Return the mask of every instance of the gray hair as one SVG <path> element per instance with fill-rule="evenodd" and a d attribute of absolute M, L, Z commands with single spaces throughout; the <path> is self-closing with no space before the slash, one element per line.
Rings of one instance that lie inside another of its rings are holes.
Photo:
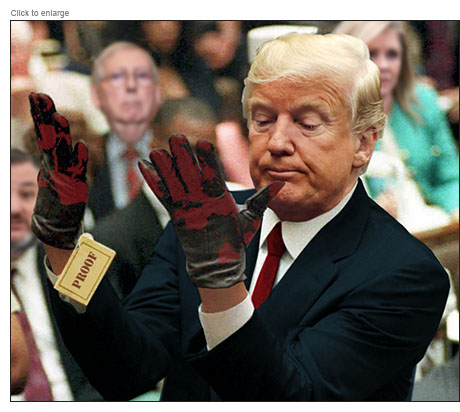
<path fill-rule="evenodd" d="M 144 53 L 151 63 L 152 69 L 152 76 L 155 83 L 158 79 L 158 73 L 156 65 L 153 59 L 149 53 L 145 49 L 138 45 L 130 42 L 120 41 L 111 44 L 104 49 L 102 51 L 94 61 L 92 71 L 91 78 L 92 84 L 98 84 L 101 80 L 104 75 L 103 70 L 103 64 L 106 59 L 115 53 L 120 52 L 118 51 L 133 49 L 138 50 Z"/>

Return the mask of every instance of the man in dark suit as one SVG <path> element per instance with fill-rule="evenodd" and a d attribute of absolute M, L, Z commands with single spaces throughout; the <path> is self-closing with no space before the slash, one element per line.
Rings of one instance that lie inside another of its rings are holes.
<path fill-rule="evenodd" d="M 358 176 L 365 170 L 385 124 L 378 72 L 364 43 L 350 36 L 291 34 L 265 44 L 258 53 L 246 80 L 242 106 L 248 119 L 252 177 L 258 192 L 235 193 L 236 203 L 245 202 L 244 208 L 238 208 L 222 182 L 212 145 L 201 140 L 196 144 L 197 159 L 183 135 L 170 138 L 171 153 L 155 149 L 140 167 L 147 182 L 171 215 L 172 225 L 168 226 L 130 296 L 120 305 L 107 281 L 102 281 L 87 308 L 78 308 L 53 293 L 54 309 L 68 348 L 106 399 L 129 399 L 147 390 L 165 376 L 162 400 L 409 400 L 414 369 L 437 330 L 449 289 L 447 275 L 432 253 L 368 197 Z M 36 207 L 34 231 L 44 243 L 53 273 L 61 273 L 79 234 L 79 219 L 68 220 L 65 233 L 54 229 L 57 224 L 43 207 Z M 41 198 L 44 206 L 53 202 L 63 209 L 84 207 L 84 156 L 78 146 L 72 164 L 77 164 L 79 173 L 71 175 L 82 196 L 70 202 L 65 189 L 55 189 L 46 182 Z M 32 107 L 43 152 L 54 157 L 53 138 L 46 112 L 40 107 L 50 107 L 47 97 L 32 98 Z M 45 173 L 52 184 L 60 177 L 52 169 Z"/>
<path fill-rule="evenodd" d="M 111 130 L 104 140 L 104 161 L 102 166 L 97 170 L 89 192 L 88 206 L 96 220 L 126 206 L 138 193 L 142 179 L 137 169 L 137 161 L 148 156 L 153 138 L 151 129 L 154 117 L 161 103 L 161 97 L 156 66 L 149 53 L 137 45 L 126 42 L 116 42 L 105 48 L 94 62 L 91 80 L 91 95 L 95 106 L 103 112 Z"/>
<path fill-rule="evenodd" d="M 63 401 L 67 400 L 90 401 L 102 400 L 102 398 L 90 384 L 64 345 L 50 306 L 47 285 L 47 276 L 44 264 L 45 253 L 42 245 L 38 243 L 30 230 L 30 224 L 37 193 L 36 177 L 38 169 L 37 161 L 29 155 L 17 149 L 12 149 L 11 154 L 11 238 L 12 288 L 21 302 L 21 306 L 28 324 L 27 329 L 31 331 L 32 338 L 26 333 L 30 359 L 29 378 L 24 393 L 12 397 L 12 400 L 41 401 L 46 400 Z M 38 361 L 32 358 L 39 353 Z M 43 397 L 45 389 L 49 398 Z M 41 380 L 39 387 L 36 383 Z"/>

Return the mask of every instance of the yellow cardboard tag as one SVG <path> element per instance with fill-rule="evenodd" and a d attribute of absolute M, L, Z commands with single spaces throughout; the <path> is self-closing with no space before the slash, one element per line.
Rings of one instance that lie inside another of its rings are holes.
<path fill-rule="evenodd" d="M 77 247 L 75 248 L 54 287 L 58 291 L 84 305 L 87 306 L 95 291 L 109 267 L 116 253 L 115 251 L 95 241 L 86 235 L 80 237 Z"/>

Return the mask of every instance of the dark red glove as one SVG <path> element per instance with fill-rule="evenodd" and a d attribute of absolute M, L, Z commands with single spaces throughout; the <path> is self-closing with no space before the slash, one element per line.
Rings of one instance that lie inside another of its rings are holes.
<path fill-rule="evenodd" d="M 83 142 L 78 142 L 73 150 L 69 128 L 69 124 L 65 117 L 57 113 L 52 99 L 44 94 L 30 93 L 29 99 L 38 142 L 41 152 L 41 166 L 38 176 L 38 182 L 39 190 L 32 220 L 32 231 L 42 242 L 55 247 L 65 249 L 74 249 L 82 230 L 82 225 L 88 194 L 88 186 L 86 182 L 86 173 L 88 157 L 88 148 Z"/>
<path fill-rule="evenodd" d="M 219 166 L 214 146 L 207 141 L 201 140 L 196 145 L 198 163 L 185 136 L 178 135 L 170 138 L 169 143 L 172 156 L 164 149 L 156 149 L 150 153 L 151 163 L 141 159 L 139 166 L 144 177 L 150 187 L 168 211 L 182 245 L 187 263 L 187 272 L 196 286 L 206 288 L 226 288 L 244 280 L 245 256 L 245 249 L 259 228 L 263 213 L 271 199 L 275 196 L 285 183 L 274 182 L 260 190 L 245 202 L 245 206 L 239 209 L 226 187 L 224 178 Z"/>

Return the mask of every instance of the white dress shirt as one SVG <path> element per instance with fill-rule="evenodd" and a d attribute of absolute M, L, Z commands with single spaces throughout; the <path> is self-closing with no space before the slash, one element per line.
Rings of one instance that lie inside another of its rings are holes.
<path fill-rule="evenodd" d="M 12 280 L 18 297 L 25 312 L 32 331 L 37 348 L 39 352 L 43 368 L 48 378 L 51 388 L 53 399 L 57 401 L 72 401 L 73 397 L 62 362 L 58 348 L 46 300 L 37 266 L 37 247 L 30 247 L 14 264 L 17 271 Z M 10 397 L 13 400 L 24 400 L 22 394 Z"/>
<path fill-rule="evenodd" d="M 267 247 L 267 238 L 273 228 L 281 220 L 271 209 L 267 209 L 264 214 L 262 222 L 258 256 L 251 281 L 249 293 L 245 299 L 237 305 L 225 311 L 214 313 L 204 313 L 199 306 L 199 315 L 206 339 L 208 350 L 212 349 L 244 325 L 252 316 L 254 309 L 251 299 L 259 275 L 268 252 Z M 357 187 L 357 182 L 351 191 L 346 195 L 342 201 L 329 211 L 308 221 L 302 222 L 296 222 L 282 221 L 282 237 L 286 247 L 286 251 L 281 258 L 274 284 L 274 286 L 279 282 L 302 251 L 323 227 L 337 215 L 345 207 Z"/>
<path fill-rule="evenodd" d="M 145 181 L 142 186 L 142 190 L 150 203 L 155 212 L 161 226 L 164 230 L 170 219 L 169 213 L 157 197 L 153 192 Z"/>

